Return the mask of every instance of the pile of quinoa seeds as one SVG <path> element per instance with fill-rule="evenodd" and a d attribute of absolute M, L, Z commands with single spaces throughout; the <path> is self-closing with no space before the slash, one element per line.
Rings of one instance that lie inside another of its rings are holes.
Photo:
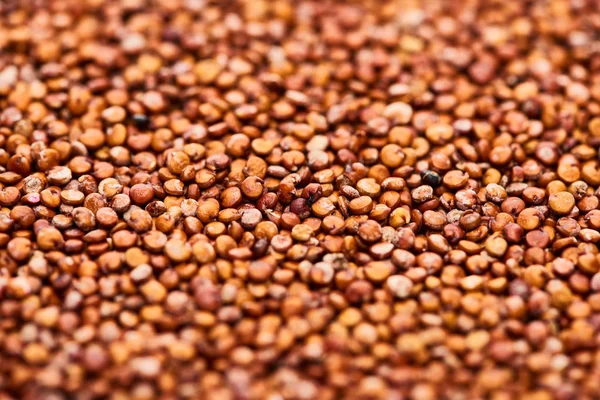
<path fill-rule="evenodd" d="M 294 0 L 5 0 L 0 2 L 0 400 L 172 400 L 176 399 L 239 400 L 591 400 L 600 398 L 600 3 L 593 0 L 312 1 Z"/>

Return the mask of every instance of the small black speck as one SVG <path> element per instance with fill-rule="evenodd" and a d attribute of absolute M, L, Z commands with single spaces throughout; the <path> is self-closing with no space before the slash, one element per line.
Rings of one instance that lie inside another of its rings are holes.
<path fill-rule="evenodd" d="M 442 180 L 439 174 L 433 171 L 429 170 L 426 170 L 421 172 L 421 177 L 423 181 L 423 183 L 433 187 L 438 186 L 440 185 Z"/>
<path fill-rule="evenodd" d="M 150 122 L 149 118 L 146 115 L 142 114 L 136 114 L 132 116 L 132 120 L 136 127 L 143 130 L 148 129 Z"/>

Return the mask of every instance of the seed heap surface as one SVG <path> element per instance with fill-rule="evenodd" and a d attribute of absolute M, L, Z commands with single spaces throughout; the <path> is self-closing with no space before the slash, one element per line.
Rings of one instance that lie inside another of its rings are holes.
<path fill-rule="evenodd" d="M 596 2 L 583 0 L 514 1 L 476 0 L 435 1 L 147 0 L 0 0 L 0 399 L 8 399 L 374 399 L 600 399 L 600 163 L 600 11 Z"/>

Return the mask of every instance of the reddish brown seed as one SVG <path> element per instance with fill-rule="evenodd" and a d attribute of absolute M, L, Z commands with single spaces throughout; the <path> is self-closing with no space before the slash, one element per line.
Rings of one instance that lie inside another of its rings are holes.
<path fill-rule="evenodd" d="M 251 280 L 258 282 L 264 282 L 270 278 L 274 271 L 273 267 L 270 263 L 260 260 L 252 261 L 248 267 L 248 273 Z"/>
<path fill-rule="evenodd" d="M 145 184 L 136 184 L 131 187 L 129 194 L 129 196 L 134 203 L 140 205 L 149 203 L 154 197 L 154 191 L 151 185 Z"/>
<path fill-rule="evenodd" d="M 600 118 L 595 118 L 591 119 L 588 125 L 589 130 L 592 135 L 596 137 L 600 137 Z"/>
<path fill-rule="evenodd" d="M 548 199 L 548 204 L 553 211 L 560 214 L 568 214 L 572 210 L 575 205 L 575 199 L 571 193 L 564 191 L 566 192 L 560 192 L 550 195 Z"/>
<path fill-rule="evenodd" d="M 469 174 L 457 170 L 453 170 L 445 174 L 443 180 L 444 185 L 451 189 L 457 189 L 465 186 L 469 178 Z"/>
<path fill-rule="evenodd" d="M 221 196 L 220 201 L 223 207 L 228 208 L 235 207 L 240 203 L 242 199 L 242 195 L 241 190 L 237 187 L 231 187 L 222 192 Z"/>
<path fill-rule="evenodd" d="M 29 258 L 32 248 L 31 242 L 25 238 L 19 238 L 17 237 L 8 242 L 7 247 L 8 253 L 14 260 L 19 261 L 24 261 Z"/>
<path fill-rule="evenodd" d="M 406 124 L 410 121 L 413 114 L 413 109 L 409 104 L 401 102 L 395 102 L 386 106 L 383 112 L 383 116 L 390 119 L 397 124 Z"/>
<path fill-rule="evenodd" d="M 361 224 L 358 230 L 358 236 L 367 242 L 375 242 L 379 240 L 382 236 L 382 230 L 380 225 L 374 221 L 370 220 Z"/>
<path fill-rule="evenodd" d="M 412 281 L 408 278 L 402 275 L 394 275 L 387 278 L 386 287 L 390 292 L 394 296 L 401 299 L 409 297 L 414 285 Z"/>
<path fill-rule="evenodd" d="M 541 214 L 537 209 L 532 208 L 528 208 L 519 213 L 517 218 L 517 222 L 523 229 L 527 230 L 531 230 L 535 229 L 540 226 L 541 222 L 543 218 Z"/>
<path fill-rule="evenodd" d="M 116 212 L 112 208 L 106 207 L 101 207 L 96 213 L 96 219 L 99 225 L 105 227 L 109 227 L 115 225 L 118 220 L 118 216 Z"/>
<path fill-rule="evenodd" d="M 20 206 L 15 206 L 10 212 L 10 217 L 15 223 L 16 227 L 23 229 L 29 228 L 34 224 L 36 217 L 34 211 L 30 207 Z"/>
<path fill-rule="evenodd" d="M 40 249 L 48 251 L 49 250 L 60 250 L 64 243 L 64 239 L 62 235 L 58 230 L 54 228 L 48 227 L 40 230 L 37 234 L 37 244 Z"/>
<path fill-rule="evenodd" d="M 367 214 L 372 210 L 373 206 L 373 202 L 371 198 L 367 196 L 362 196 L 357 198 L 350 201 L 349 206 L 349 210 L 354 214 Z"/>
<path fill-rule="evenodd" d="M 453 129 L 450 125 L 438 123 L 439 124 L 433 124 L 427 128 L 426 132 L 426 136 L 428 140 L 432 143 L 437 144 L 441 144 L 445 143 L 451 139 L 454 133 Z"/>
<path fill-rule="evenodd" d="M 167 241 L 164 248 L 165 255 L 175 263 L 183 262 L 189 259 L 192 255 L 192 251 L 191 246 L 183 241 L 176 239 L 172 239 Z"/>
<path fill-rule="evenodd" d="M 241 185 L 241 190 L 244 196 L 249 199 L 254 200 L 260 197 L 263 193 L 263 186 L 262 181 L 258 178 L 251 176 L 243 181 Z"/>

